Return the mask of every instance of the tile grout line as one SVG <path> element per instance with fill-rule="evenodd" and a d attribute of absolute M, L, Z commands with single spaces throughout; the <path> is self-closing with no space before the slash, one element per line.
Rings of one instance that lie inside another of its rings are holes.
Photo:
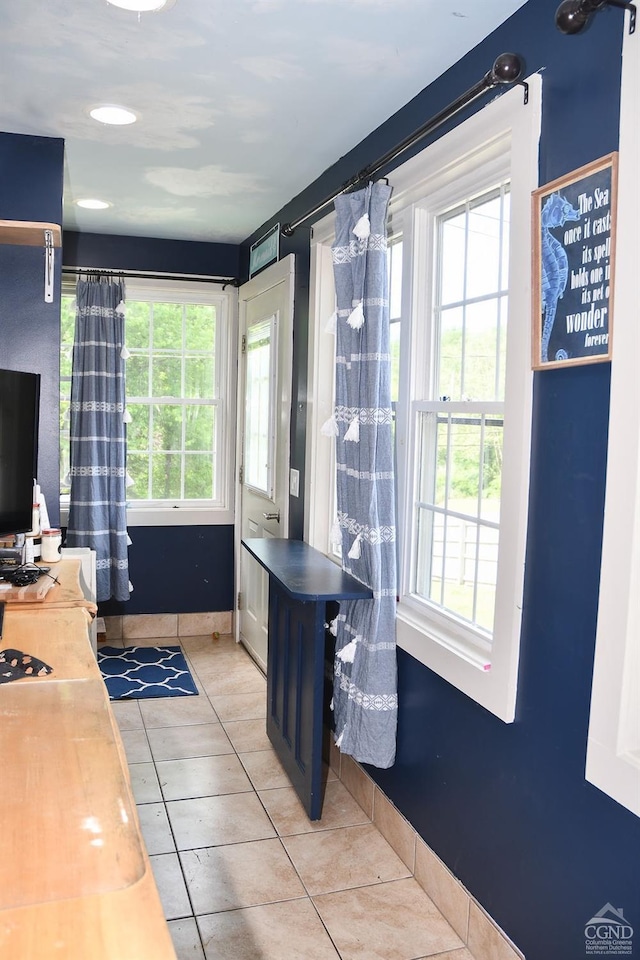
<path fill-rule="evenodd" d="M 262 838 L 264 839 L 278 839 L 280 849 L 284 852 L 287 862 L 291 867 L 304 892 L 304 896 L 287 898 L 283 900 L 271 900 L 264 904 L 255 904 L 233 907 L 227 910 L 219 910 L 211 914 L 204 913 L 199 916 L 219 915 L 249 909 L 250 907 L 307 900 L 311 903 L 314 913 L 318 918 L 337 956 L 343 960 L 343 956 L 321 915 L 313 897 L 310 893 L 308 887 L 285 846 L 284 839 L 307 835 L 308 831 L 303 830 L 298 833 L 287 834 L 284 838 L 280 834 L 273 818 L 269 813 L 260 795 L 278 787 L 264 788 L 259 792 L 250 776 L 239 751 L 227 733 L 226 724 L 240 722 L 236 720 L 223 721 L 215 709 L 211 696 L 206 689 L 195 665 L 182 645 L 181 638 L 177 639 L 190 669 L 194 673 L 199 696 L 203 697 L 210 707 L 215 718 L 209 721 L 203 720 L 202 723 L 212 722 L 218 722 L 230 742 L 231 754 L 203 754 L 203 758 L 211 756 L 234 756 L 247 777 L 251 790 L 239 792 L 246 794 L 250 792 L 255 795 L 275 834 L 275 838 Z M 181 854 L 200 849 L 208 849 L 196 847 L 180 851 L 177 845 L 177 840 L 169 814 L 167 806 L 170 801 L 166 799 L 163 791 L 158 764 L 169 761 L 156 760 L 153 754 L 149 737 L 149 730 L 185 728 L 195 724 L 172 723 L 162 727 L 148 727 L 143 711 L 138 703 L 142 723 L 160 793 L 161 800 L 173 843 L 177 861 L 191 911 L 190 915 L 173 918 L 169 923 L 194 919 L 198 937 L 203 951 L 206 958 L 206 948 L 187 879 Z M 391 879 L 386 881 L 374 881 L 370 883 L 359 884 L 355 887 L 346 887 L 345 890 L 355 890 L 395 882 Z M 374 822 L 373 814 L 369 817 L 364 809 L 358 804 L 368 824 L 373 825 L 383 838 L 385 837 Z M 341 826 L 329 826 L 324 829 L 312 831 L 311 836 L 343 829 Z M 338 782 L 342 782 L 339 773 L 328 764 L 328 777 L 332 772 L 338 776 Z M 263 679 L 263 675 L 251 658 L 247 657 Z M 214 794 L 211 796 L 234 796 L 236 792 L 226 794 Z M 427 960 L 437 960 L 438 954 L 431 954 Z M 186 758 L 175 758 L 176 760 L 193 759 L 202 759 L 199 757 L 190 757 Z M 257 842 L 249 840 L 237 841 L 238 844 Z M 243 750 L 244 755 L 260 751 Z M 217 847 L 237 844 L 227 844 L 213 844 Z M 251 720 L 264 720 L 263 716 L 258 718 L 247 718 Z M 236 694 L 221 694 L 221 696 L 233 696 Z M 337 890 L 330 893 L 341 893 L 343 890 Z M 348 791 L 357 804 L 357 799 Z"/>

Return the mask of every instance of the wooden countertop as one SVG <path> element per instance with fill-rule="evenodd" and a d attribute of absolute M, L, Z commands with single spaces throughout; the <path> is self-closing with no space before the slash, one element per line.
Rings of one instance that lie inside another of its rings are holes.
<path fill-rule="evenodd" d="M 48 662 L 54 673 L 0 685 L 0 754 L 3 758 L 0 782 L 0 960 L 176 960 L 141 833 L 121 739 L 87 634 L 88 612 L 79 606 L 62 607 L 59 600 L 53 604 L 8 604 L 0 649 L 14 647 Z"/>

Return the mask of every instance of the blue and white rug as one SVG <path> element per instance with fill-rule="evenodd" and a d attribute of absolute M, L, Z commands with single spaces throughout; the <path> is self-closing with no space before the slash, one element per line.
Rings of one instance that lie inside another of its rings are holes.
<path fill-rule="evenodd" d="M 199 694 L 190 672 L 180 646 L 133 646 L 123 648 L 109 647 L 101 647 L 98 651 L 98 663 L 111 700 L 169 697 Z"/>

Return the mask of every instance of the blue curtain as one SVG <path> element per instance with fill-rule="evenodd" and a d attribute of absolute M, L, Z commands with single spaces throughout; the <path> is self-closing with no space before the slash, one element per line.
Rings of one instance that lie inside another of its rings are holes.
<path fill-rule="evenodd" d="M 76 295 L 77 302 L 72 377 L 70 431 L 70 507 L 66 546 L 88 546 L 97 552 L 97 600 L 128 600 L 130 592 L 128 565 L 128 538 L 126 526 L 126 430 L 123 418 L 125 413 L 124 342 L 124 282 L 103 277 L 78 281 Z"/>
<path fill-rule="evenodd" d="M 333 629 L 336 635 L 333 703 L 337 746 L 356 759 L 385 769 L 395 761 L 397 698 L 395 626 L 396 582 L 396 544 L 392 408 L 390 393 L 390 359 L 386 223 L 390 186 L 379 183 L 336 199 L 336 239 L 332 249 L 336 292 L 336 404 L 331 431 L 336 436 L 337 506 L 343 569 L 371 588 L 375 599 L 343 602 Z"/>

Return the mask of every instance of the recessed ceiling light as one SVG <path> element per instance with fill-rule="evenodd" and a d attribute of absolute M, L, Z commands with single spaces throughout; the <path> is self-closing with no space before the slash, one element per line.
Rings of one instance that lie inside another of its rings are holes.
<path fill-rule="evenodd" d="M 112 205 L 109 203 L 98 199 L 90 198 L 86 198 L 84 199 L 80 199 L 75 202 L 77 206 L 87 209 L 96 210 L 106 209 Z"/>
<path fill-rule="evenodd" d="M 113 104 L 104 104 L 92 108 L 89 112 L 92 118 L 104 124 L 115 125 L 128 125 L 136 122 L 138 118 L 136 114 L 127 108 Z"/>
<path fill-rule="evenodd" d="M 159 12 L 160 10 L 167 9 L 172 6 L 175 0 L 108 0 L 109 3 L 123 9 L 135 12 Z"/>

